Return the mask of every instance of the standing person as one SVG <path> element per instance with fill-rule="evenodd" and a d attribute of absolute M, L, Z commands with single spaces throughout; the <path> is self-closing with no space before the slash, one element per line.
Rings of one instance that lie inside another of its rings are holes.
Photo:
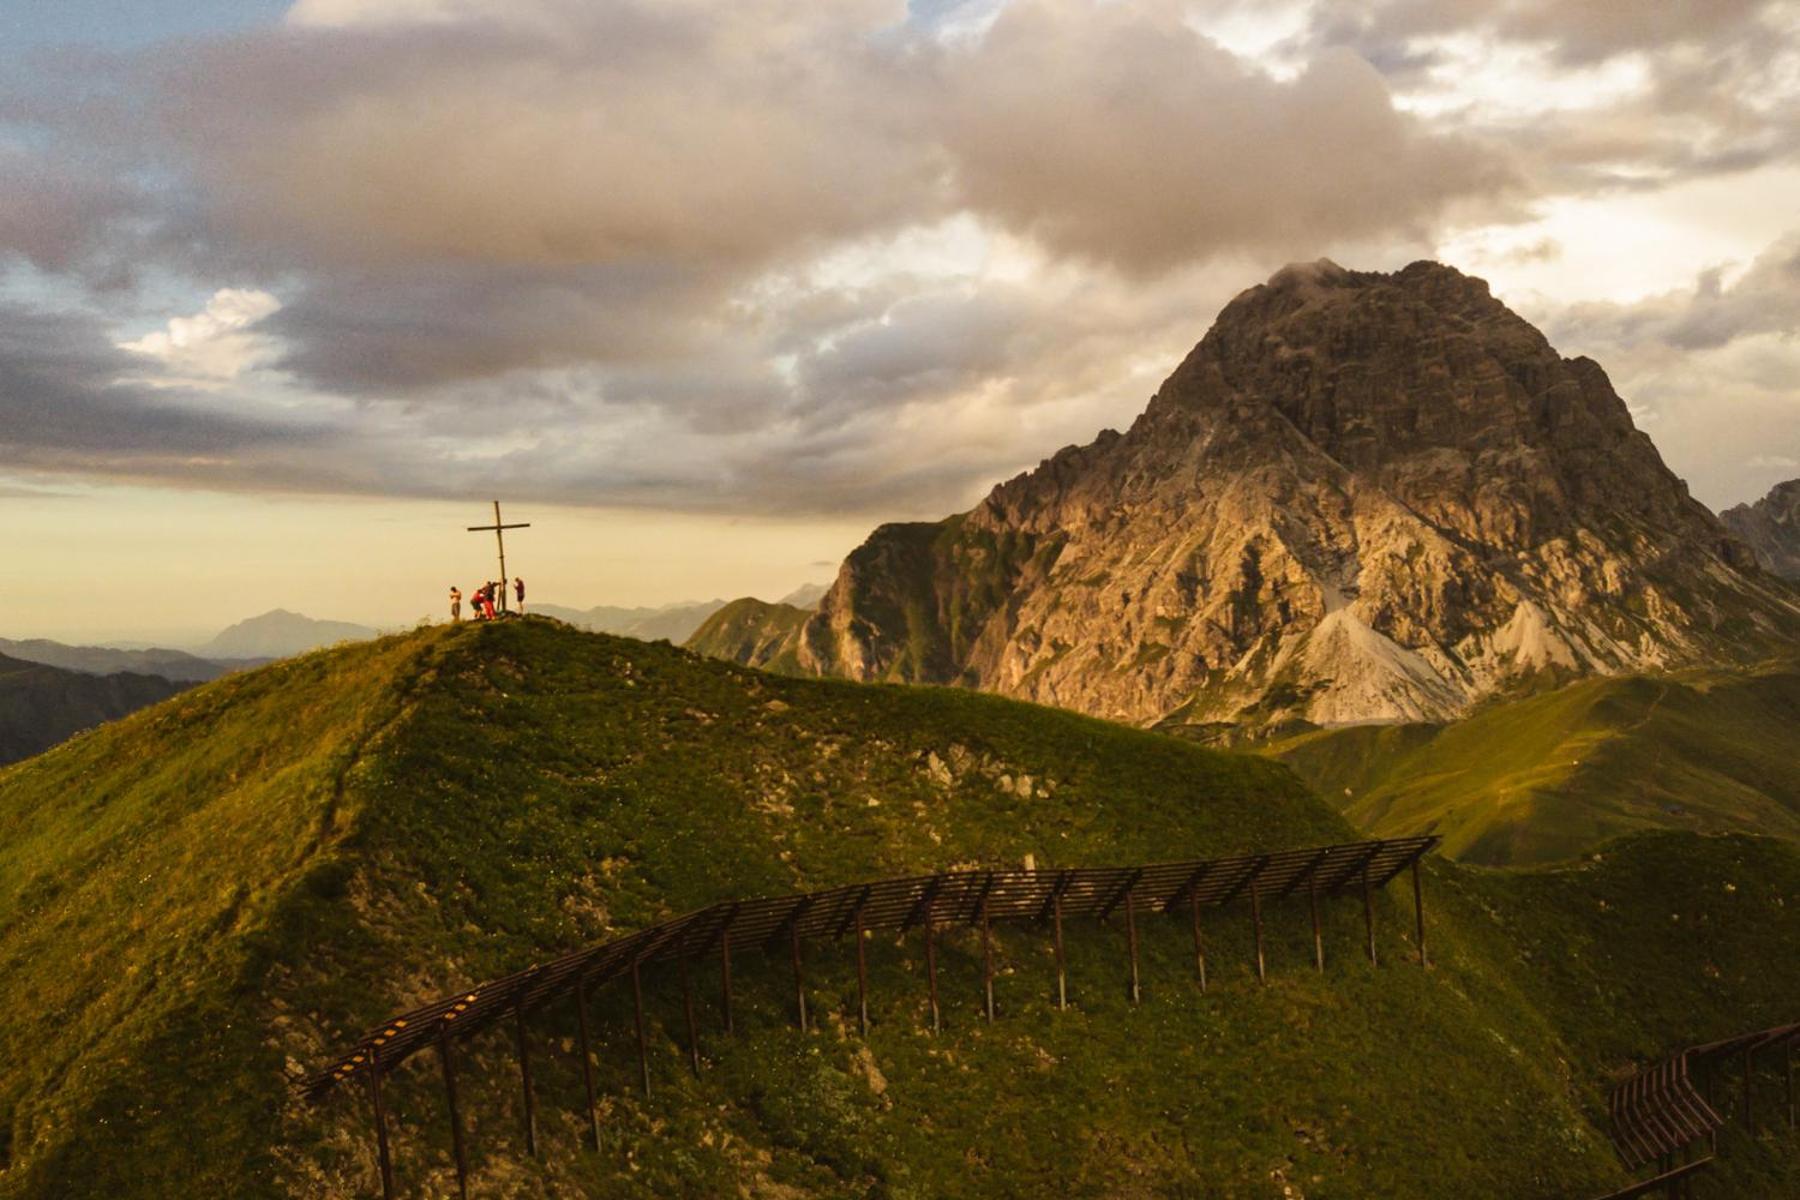
<path fill-rule="evenodd" d="M 484 603 L 487 619 L 492 621 L 497 619 L 495 601 L 494 586 L 490 583 L 484 593 Z"/>
<path fill-rule="evenodd" d="M 514 585 L 519 615 L 525 615 L 525 601 L 526 589 L 522 577 L 514 577 Z"/>
<path fill-rule="evenodd" d="M 462 593 L 456 586 L 452 585 L 449 590 L 450 609 L 453 622 L 460 622 L 460 618 L 462 598 Z"/>

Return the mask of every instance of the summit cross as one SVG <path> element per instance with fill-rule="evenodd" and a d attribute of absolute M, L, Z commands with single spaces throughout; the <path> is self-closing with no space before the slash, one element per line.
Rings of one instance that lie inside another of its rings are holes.
<path fill-rule="evenodd" d="M 499 594 L 500 609 L 505 612 L 507 608 L 506 594 L 508 577 L 506 569 L 503 530 L 529 528 L 529 523 L 504 524 L 502 519 L 500 502 L 496 499 L 493 503 L 494 513 L 494 523 L 490 525 L 466 527 L 468 532 L 492 531 L 496 534 L 499 562 L 500 596 Z"/>

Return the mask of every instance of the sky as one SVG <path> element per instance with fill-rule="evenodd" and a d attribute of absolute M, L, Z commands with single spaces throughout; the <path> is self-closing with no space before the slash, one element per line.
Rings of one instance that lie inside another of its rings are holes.
<path fill-rule="evenodd" d="M 537 598 L 582 607 L 781 593 L 822 580 L 876 523 L 946 516 L 1062 447 L 1128 424 L 1229 298 L 1290 262 L 1325 257 L 1364 270 L 1434 257 L 1482 278 L 1561 349 L 1598 359 L 1672 468 L 1715 509 L 1756 498 L 1800 468 L 1800 0 L 931 0 L 296 0 L 0 0 L 0 537 L 13 577 L 0 636 L 191 643 L 272 606 L 392 627 L 439 615 L 444 591 L 491 575 L 491 540 L 468 532 L 500 497 L 521 530 L 508 555 Z"/>

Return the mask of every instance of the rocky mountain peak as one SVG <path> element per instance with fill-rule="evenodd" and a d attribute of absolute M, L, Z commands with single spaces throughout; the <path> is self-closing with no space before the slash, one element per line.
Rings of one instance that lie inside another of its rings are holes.
<path fill-rule="evenodd" d="M 1763 498 L 1754 504 L 1740 504 L 1721 513 L 1722 523 L 1750 547 L 1764 568 L 1789 580 L 1800 581 L 1800 478 L 1778 484 Z"/>
<path fill-rule="evenodd" d="M 971 512 L 936 524 L 883 527 L 849 558 L 816 614 L 787 639 L 795 662 L 816 673 L 968 684 L 1127 721 L 1260 724 L 1300 719 L 1321 723 L 1445 718 L 1527 676 L 1640 670 L 1715 657 L 1758 654 L 1793 632 L 1800 610 L 1795 593 L 1770 577 L 1664 465 L 1597 363 L 1561 357 L 1538 331 L 1492 296 L 1485 282 L 1432 262 L 1390 273 L 1356 272 L 1324 260 L 1290 266 L 1233 299 L 1128 431 L 1065 450 L 996 489 Z"/>

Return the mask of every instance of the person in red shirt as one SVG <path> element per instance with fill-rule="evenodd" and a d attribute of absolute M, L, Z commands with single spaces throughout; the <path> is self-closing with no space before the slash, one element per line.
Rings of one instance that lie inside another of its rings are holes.
<path fill-rule="evenodd" d="M 525 600 L 526 590 L 522 577 L 515 577 L 514 582 L 515 593 L 518 607 L 518 613 L 522 616 L 525 612 Z"/>

